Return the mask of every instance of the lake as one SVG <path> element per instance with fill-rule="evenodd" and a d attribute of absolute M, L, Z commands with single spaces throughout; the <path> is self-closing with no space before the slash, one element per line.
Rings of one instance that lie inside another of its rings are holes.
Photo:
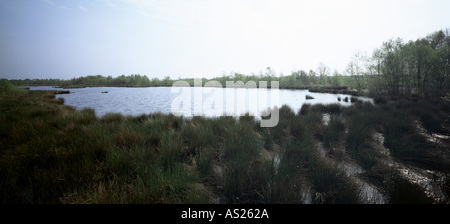
<path fill-rule="evenodd" d="M 181 100 L 181 96 L 185 96 L 185 101 L 179 104 L 175 104 L 181 113 L 187 117 L 200 113 L 204 116 L 210 117 L 217 115 L 218 110 L 222 116 L 224 114 L 236 116 L 247 113 L 260 117 L 262 111 L 270 107 L 288 105 L 297 113 L 304 103 L 317 104 L 329 104 L 336 103 L 346 106 L 351 105 L 350 99 L 351 95 L 343 94 L 315 93 L 304 90 L 248 88 L 181 87 L 176 92 L 170 87 L 148 87 L 140 88 L 118 87 L 96 87 L 69 89 L 56 88 L 48 86 L 27 87 L 31 90 L 69 90 L 71 94 L 60 94 L 55 97 L 65 99 L 65 104 L 75 107 L 76 109 L 91 108 L 95 110 L 96 115 L 100 117 L 107 113 L 120 113 L 126 115 L 138 115 L 159 112 L 167 114 L 172 113 L 172 102 Z M 372 98 L 361 97 L 357 97 L 359 100 L 373 102 Z M 306 99 L 306 94 L 314 98 L 315 99 Z M 348 96 L 348 103 L 342 100 Z M 187 99 L 191 102 L 190 106 L 186 103 Z M 341 101 L 337 100 L 340 96 Z"/>

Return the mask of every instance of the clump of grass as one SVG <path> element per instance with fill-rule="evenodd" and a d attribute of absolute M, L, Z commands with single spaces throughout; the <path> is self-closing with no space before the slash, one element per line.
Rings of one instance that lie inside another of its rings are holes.
<path fill-rule="evenodd" d="M 372 141 L 373 125 L 373 121 L 370 114 L 363 111 L 360 108 L 357 107 L 348 109 L 351 110 L 347 112 L 351 114 L 347 119 L 348 130 L 346 138 L 346 149 L 353 158 L 354 158 L 367 170 L 371 169 L 377 162 L 377 155 L 375 151 L 370 143 Z"/>
<path fill-rule="evenodd" d="M 184 126 L 180 133 L 184 143 L 186 144 L 189 156 L 196 157 L 201 149 L 210 147 L 214 148 L 217 142 L 216 137 L 212 128 L 209 121 L 203 120 L 201 121 L 195 121 Z"/>
<path fill-rule="evenodd" d="M 339 114 L 342 110 L 342 108 L 340 104 L 334 103 L 332 104 L 316 104 L 310 107 L 309 110 L 315 112 L 324 113 Z"/>
<path fill-rule="evenodd" d="M 58 98 L 56 102 L 58 103 L 56 104 L 63 105 L 65 101 L 64 98 Z"/>
<path fill-rule="evenodd" d="M 209 147 L 204 147 L 206 148 L 202 148 L 198 151 L 197 168 L 199 171 L 201 176 L 207 178 L 211 178 L 215 159 L 217 156 L 217 154 L 214 149 Z"/>
<path fill-rule="evenodd" d="M 377 104 L 385 104 L 387 103 L 387 99 L 385 97 L 381 96 L 377 96 L 375 97 L 374 98 L 374 102 Z"/>
<path fill-rule="evenodd" d="M 309 95 L 305 95 L 307 96 L 305 98 L 308 100 L 313 99 L 315 98 Z"/>
<path fill-rule="evenodd" d="M 90 124 L 97 121 L 98 119 L 95 114 L 95 112 L 93 109 L 89 108 L 86 108 L 76 112 L 75 113 L 76 116 L 74 118 L 77 123 L 82 124 Z"/>
<path fill-rule="evenodd" d="M 329 148 L 335 146 L 345 135 L 344 136 L 345 127 L 342 118 L 339 116 L 333 115 L 331 116 L 327 126 L 324 129 L 322 133 L 322 141 L 325 148 Z"/>
<path fill-rule="evenodd" d="M 353 103 L 357 102 L 361 103 L 362 101 L 356 97 L 351 97 L 350 99 L 351 103 Z"/>
<path fill-rule="evenodd" d="M 299 114 L 303 115 L 307 114 L 310 110 L 311 106 L 311 104 L 305 103 L 305 105 L 304 103 L 299 111 Z"/>
<path fill-rule="evenodd" d="M 449 124 L 448 116 L 450 112 L 445 110 L 445 103 L 433 103 L 427 100 L 422 98 L 416 102 L 414 107 L 410 112 L 418 117 L 421 124 L 428 132 L 433 133 L 449 134 L 449 131 L 445 129 L 445 123 Z M 430 113 L 431 110 L 434 113 Z"/>
<path fill-rule="evenodd" d="M 259 151 L 260 141 L 259 139 L 251 128 L 247 126 L 239 124 L 230 128 L 234 128 L 229 132 L 229 137 L 225 143 L 224 148 L 224 157 L 233 161 L 239 162 L 244 160 L 253 156 L 257 156 Z"/>
<path fill-rule="evenodd" d="M 286 123 L 294 117 L 296 116 L 294 111 L 288 106 L 287 105 L 283 105 L 280 109 L 279 107 L 279 116 L 283 118 L 283 120 L 284 120 L 288 121 Z"/>
<path fill-rule="evenodd" d="M 292 138 L 287 138 L 284 142 L 278 172 L 277 180 L 287 181 L 297 186 L 296 191 L 300 192 L 306 188 L 308 180 L 312 186 L 313 198 L 313 203 L 355 203 L 359 202 L 358 189 L 356 185 L 341 171 L 336 167 L 332 166 L 322 159 L 316 147 L 316 141 L 323 131 L 322 116 L 318 109 L 312 108 L 312 111 L 304 115 L 298 114 L 291 124 L 291 130 Z M 340 121 L 336 120 L 337 126 L 343 125 Z M 299 201 L 303 196 L 297 195 Z M 310 177 L 307 179 L 300 177 Z M 290 179 L 293 177 L 297 179 Z"/>
<path fill-rule="evenodd" d="M 128 120 L 136 123 L 141 124 L 148 120 L 149 118 L 150 117 L 146 114 L 139 114 L 141 115 L 133 116 L 128 116 L 127 119 Z"/>
<path fill-rule="evenodd" d="M 248 202 L 256 201 L 260 200 L 260 196 L 258 194 L 260 186 L 260 183 L 254 179 L 253 173 L 257 171 L 260 167 L 256 161 L 259 161 L 260 157 L 259 151 L 261 147 L 261 142 L 259 138 L 251 128 L 246 125 L 239 124 L 231 128 L 235 129 L 230 132 L 230 136 L 224 144 L 224 158 L 225 162 L 224 185 L 224 192 L 227 202 L 231 203 Z"/>
<path fill-rule="evenodd" d="M 290 127 L 291 127 L 291 123 L 295 116 L 296 116 L 294 111 L 289 107 L 287 105 L 283 105 L 279 110 L 279 118 L 280 118 L 278 123 L 275 127 L 267 128 L 258 128 L 263 136 L 264 148 L 270 149 L 271 145 L 274 144 L 280 144 L 283 139 L 288 135 Z"/>
<path fill-rule="evenodd" d="M 340 104 L 334 103 L 336 104 L 329 104 L 325 106 L 326 112 L 334 114 L 338 114 L 341 113 L 343 108 L 342 107 Z"/>
<path fill-rule="evenodd" d="M 290 133 L 289 134 L 293 136 L 301 139 L 304 135 L 305 136 L 308 130 L 305 123 L 306 123 L 303 118 L 303 116 L 297 116 L 291 121 L 290 126 L 290 130 L 289 128 Z"/>
<path fill-rule="evenodd" d="M 308 182 L 306 170 L 308 163 L 315 153 L 312 136 L 308 134 L 307 130 L 304 125 L 305 121 L 303 116 L 296 116 L 291 125 L 291 131 L 292 135 L 284 139 L 281 145 L 281 151 L 279 157 L 279 163 L 277 167 L 276 172 L 272 174 L 273 178 L 271 195 L 272 193 L 272 203 L 303 203 L 303 197 L 302 192 Z"/>
<path fill-rule="evenodd" d="M 436 170 L 443 169 L 448 166 L 446 164 L 446 160 L 442 160 L 442 156 L 438 156 L 440 152 L 438 153 L 435 143 L 428 141 L 424 135 L 422 135 L 415 124 L 413 116 L 409 113 L 410 109 L 405 109 L 401 110 L 397 110 L 392 112 L 391 116 L 386 118 L 384 123 L 385 145 L 390 149 L 392 156 L 404 162 L 413 164 L 423 168 Z M 438 157 L 441 157 L 439 160 Z"/>
<path fill-rule="evenodd" d="M 384 190 L 386 195 L 388 195 L 388 203 L 391 204 L 431 204 L 435 201 L 423 191 L 419 185 L 409 182 L 406 178 L 402 177 L 399 171 L 392 171 L 388 177 L 385 186 Z"/>
<path fill-rule="evenodd" d="M 103 122 L 108 123 L 116 123 L 121 122 L 126 120 L 126 119 L 122 114 L 118 113 L 108 113 L 104 115 L 103 116 L 101 119 Z"/>
<path fill-rule="evenodd" d="M 254 126 L 256 123 L 255 117 L 249 113 L 248 113 L 241 115 L 239 118 L 239 122 L 241 122 L 251 126 Z"/>
<path fill-rule="evenodd" d="M 327 164 L 321 164 L 313 169 L 310 169 L 310 174 L 314 189 L 313 203 L 324 204 L 353 204 L 358 203 L 361 201 L 359 197 L 359 188 L 352 180 L 347 177 L 345 173 L 335 166 Z"/>
<path fill-rule="evenodd" d="M 317 109 L 316 108 L 324 106 L 319 104 L 320 105 L 314 105 L 309 113 L 305 115 L 300 114 L 299 119 L 300 117 L 299 123 L 296 123 L 297 129 L 301 129 L 297 126 L 302 125 L 303 125 L 308 134 L 311 134 L 317 138 L 320 139 L 321 134 L 324 126 L 323 121 L 323 114 Z"/>
<path fill-rule="evenodd" d="M 115 135 L 114 139 L 117 146 L 125 148 L 129 148 L 128 149 L 137 145 L 141 145 L 144 140 L 144 138 L 141 133 L 134 130 L 128 129 L 130 128 L 124 128 L 126 129 L 119 130 Z"/>
<path fill-rule="evenodd" d="M 180 143 L 172 140 L 169 135 L 165 135 L 163 139 L 162 140 L 161 144 L 158 148 L 159 154 L 159 163 L 161 168 L 165 170 L 169 170 L 173 168 L 175 166 L 180 163 L 182 163 L 185 158 L 184 156 L 184 152 L 180 146 Z"/>

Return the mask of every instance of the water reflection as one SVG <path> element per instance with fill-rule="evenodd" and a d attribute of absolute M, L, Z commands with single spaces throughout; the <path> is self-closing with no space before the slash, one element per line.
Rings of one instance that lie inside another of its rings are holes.
<path fill-rule="evenodd" d="M 200 112 L 205 116 L 210 116 L 216 114 L 217 108 L 223 108 L 223 114 L 238 116 L 242 114 L 249 113 L 259 118 L 262 110 L 276 106 L 280 107 L 283 105 L 287 105 L 292 108 L 295 112 L 299 111 L 303 104 L 307 103 L 314 104 L 329 104 L 336 103 L 346 106 L 351 105 L 351 102 L 339 101 L 338 98 L 352 97 L 350 95 L 342 94 L 314 93 L 307 90 L 289 90 L 281 89 L 277 90 L 253 88 L 254 89 L 214 88 L 210 88 L 206 87 L 202 88 L 202 101 L 195 101 L 194 89 L 197 87 L 181 87 L 183 90 L 191 93 L 191 114 L 196 113 L 195 108 L 201 108 Z M 88 88 L 67 89 L 72 93 L 57 95 L 57 98 L 64 98 L 65 104 L 73 106 L 77 109 L 90 108 L 94 109 L 98 117 L 108 113 L 121 113 L 125 115 L 136 115 L 160 112 L 168 114 L 172 112 L 171 107 L 172 102 L 180 93 L 171 93 L 171 87 L 154 87 L 136 88 L 114 87 L 94 87 Z M 211 103 L 212 96 L 218 93 L 214 91 L 221 91 L 224 100 Z M 28 87 L 32 90 L 61 90 L 63 89 L 44 86 L 38 87 Z M 270 100 L 271 91 L 278 91 L 279 96 L 279 100 Z M 373 102 L 371 98 L 358 97 L 360 100 Z M 306 99 L 306 95 L 311 95 L 314 99 Z M 267 97 L 266 102 L 263 97 Z"/>

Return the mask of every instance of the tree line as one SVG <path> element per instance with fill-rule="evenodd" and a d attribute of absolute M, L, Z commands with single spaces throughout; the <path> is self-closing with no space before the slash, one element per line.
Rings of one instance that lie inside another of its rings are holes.
<path fill-rule="evenodd" d="M 381 46 L 373 51 L 371 56 L 367 56 L 358 51 L 350 60 L 343 74 L 335 70 L 331 75 L 331 69 L 322 63 L 314 70 L 307 71 L 302 70 L 294 71 L 289 75 L 277 75 L 273 68 L 267 67 L 265 71 L 255 74 L 245 75 L 237 72 L 210 79 L 203 79 L 203 83 L 212 80 L 218 81 L 222 86 L 226 86 L 226 81 L 241 81 L 245 83 L 249 81 L 267 81 L 270 86 L 270 81 L 279 81 L 279 88 L 293 88 L 306 89 L 326 87 L 355 90 L 360 91 L 366 89 L 373 94 L 404 95 L 422 95 L 429 96 L 450 97 L 450 29 L 435 32 L 423 38 L 406 42 L 399 38 L 393 39 L 383 42 Z M 116 77 L 109 76 L 105 77 L 101 75 L 81 77 L 68 80 L 54 79 L 39 79 L 9 80 L 16 85 L 48 85 L 65 87 L 108 86 L 131 86 L 136 87 L 159 86 L 171 86 L 176 80 L 183 80 L 194 86 L 194 78 L 173 80 L 168 75 L 162 79 L 155 77 L 150 79 L 147 75 L 133 74 L 127 76 L 123 75 Z"/>
<path fill-rule="evenodd" d="M 414 41 L 405 42 L 400 38 L 388 40 L 375 50 L 370 58 L 365 59 L 365 66 L 361 70 L 368 88 L 375 93 L 384 93 L 392 95 L 407 95 L 444 96 L 450 94 L 450 29 L 446 29 L 445 31 L 441 30 L 433 33 L 424 38 L 420 38 Z M 361 60 L 356 57 L 355 61 Z"/>
<path fill-rule="evenodd" d="M 205 78 L 201 79 L 203 84 L 209 81 L 218 81 L 221 85 L 225 87 L 228 80 L 234 82 L 241 81 L 246 84 L 249 81 L 254 81 L 257 83 L 260 81 L 267 81 L 269 86 L 271 81 L 278 81 L 280 88 L 296 88 L 301 89 L 323 87 L 343 87 L 356 88 L 356 83 L 354 77 L 346 76 L 335 71 L 331 77 L 328 70 L 324 74 L 319 73 L 319 70 L 306 72 L 304 70 L 294 71 L 289 75 L 277 75 L 274 70 L 269 67 L 264 71 L 257 75 L 256 74 L 246 75 L 236 72 L 209 79 Z M 35 86 L 39 85 L 52 86 L 56 86 L 68 88 L 73 87 L 87 87 L 110 86 L 137 87 L 164 86 L 170 86 L 176 81 L 180 80 L 187 81 L 192 87 L 194 84 L 194 78 L 176 79 L 172 79 L 168 76 L 162 79 L 155 77 L 151 79 L 146 75 L 133 74 L 128 76 L 122 75 L 117 77 L 107 76 L 107 77 L 100 75 L 75 78 L 69 80 L 55 79 L 14 79 L 9 82 L 19 86 Z M 321 65 L 326 69 L 329 67 Z"/>
<path fill-rule="evenodd" d="M 73 78 L 69 80 L 55 79 L 32 79 L 10 80 L 12 84 L 24 86 L 31 85 L 31 86 L 40 85 L 53 86 L 68 87 L 84 87 L 107 86 L 116 86 L 133 87 L 156 86 L 161 86 L 170 85 L 175 81 L 170 79 L 168 76 L 163 79 L 155 78 L 150 79 L 148 76 L 144 75 L 137 74 L 133 74 L 127 76 L 123 75 L 116 77 L 108 76 L 106 77 L 101 75 Z"/>

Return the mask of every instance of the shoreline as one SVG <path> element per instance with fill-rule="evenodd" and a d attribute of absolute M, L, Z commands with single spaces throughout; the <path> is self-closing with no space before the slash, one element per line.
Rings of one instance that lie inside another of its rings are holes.
<path fill-rule="evenodd" d="M 336 87 L 299 87 L 279 86 L 278 89 L 293 90 L 308 90 L 311 92 L 320 93 L 341 94 L 345 94 L 353 96 L 360 96 L 369 97 L 366 91 L 348 90 L 346 86 Z M 48 86 L 56 88 L 69 89 L 89 88 L 100 87 L 110 87 L 131 88 L 140 88 L 163 87 L 172 87 L 172 85 L 145 85 L 141 86 L 125 85 L 89 85 L 69 86 L 65 86 L 43 85 L 20 85 L 25 87 L 28 86 L 35 86 L 33 87 L 42 86 Z M 220 88 L 250 88 L 252 87 L 242 86 L 244 87 L 234 86 L 229 87 L 222 85 L 220 86 L 209 86 L 207 87 Z M 267 87 L 269 89 L 272 87 L 268 84 Z M 197 86 L 191 85 L 192 88 Z"/>
<path fill-rule="evenodd" d="M 385 203 L 448 203 L 448 198 L 434 198 L 407 176 L 398 167 L 385 165 L 388 157 L 395 158 L 397 163 L 403 163 L 418 170 L 434 170 L 445 173 L 450 155 L 441 149 L 450 142 L 445 137 L 436 144 L 423 137 L 412 121 L 419 119 L 424 130 L 441 133 L 440 128 L 420 118 L 421 114 L 437 116 L 441 113 L 450 114 L 450 109 L 444 105 L 433 104 L 420 99 L 416 102 L 399 99 L 378 104 L 360 103 L 344 108 L 333 105 L 306 105 L 297 114 L 286 106 L 280 108 L 280 123 L 272 128 L 260 128 L 257 120 L 247 117 L 220 117 L 216 118 L 196 117 L 189 119 L 168 114 L 157 113 L 128 116 L 116 113 L 97 117 L 93 109 L 76 110 L 55 97 L 55 91 L 36 91 L 22 90 L 15 93 L 8 93 L 0 98 L 2 103 L 0 120 L 3 124 L 0 130 L 3 136 L 0 146 L 0 177 L 4 183 L 0 191 L 0 197 L 4 203 L 88 203 L 114 204 L 131 203 L 179 203 L 184 204 L 197 203 L 210 204 L 218 202 L 227 204 L 242 203 L 265 203 L 364 204 L 377 203 L 370 195 L 361 195 L 361 190 L 368 186 L 383 195 Z M 450 182 L 444 175 L 442 179 L 429 179 L 438 187 Z M 373 138 L 374 134 L 383 138 L 383 144 Z M 380 147 L 386 147 L 390 154 L 384 154 Z M 330 114 L 325 125 L 323 113 Z M 354 166 L 358 168 L 356 172 L 345 170 Z"/>

